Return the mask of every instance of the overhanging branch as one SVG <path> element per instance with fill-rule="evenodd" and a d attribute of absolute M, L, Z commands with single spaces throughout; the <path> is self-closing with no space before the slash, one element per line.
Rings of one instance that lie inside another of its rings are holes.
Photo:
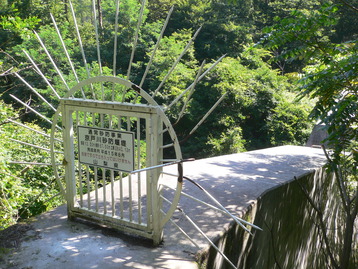
<path fill-rule="evenodd" d="M 340 2 L 345 6 L 346 6 L 351 9 L 357 12 L 358 12 L 358 8 L 357 8 L 344 0 L 339 0 L 339 2 Z"/>

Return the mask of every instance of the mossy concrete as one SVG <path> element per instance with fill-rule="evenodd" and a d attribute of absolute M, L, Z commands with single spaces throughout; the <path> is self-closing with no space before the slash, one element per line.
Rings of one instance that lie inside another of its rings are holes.
<path fill-rule="evenodd" d="M 253 236 L 249 236 L 233 223 L 226 233 L 215 241 L 227 256 L 241 269 L 280 269 L 286 268 L 305 269 L 309 268 L 324 269 L 329 268 L 329 262 L 325 246 L 322 239 L 317 213 L 309 203 L 303 189 L 307 191 L 314 202 L 322 210 L 328 237 L 334 254 L 340 253 L 343 240 L 342 218 L 343 210 L 340 206 L 340 200 L 333 175 L 328 174 L 321 168 L 300 176 L 296 179 L 266 192 L 258 198 L 257 202 L 246 214 L 246 218 L 253 220 L 255 224 L 263 228 L 263 231 L 253 231 Z M 202 257 L 202 268 L 219 269 L 231 268 L 212 247 Z M 358 267 L 358 222 L 354 235 L 353 257 L 350 268 L 354 269 Z"/>

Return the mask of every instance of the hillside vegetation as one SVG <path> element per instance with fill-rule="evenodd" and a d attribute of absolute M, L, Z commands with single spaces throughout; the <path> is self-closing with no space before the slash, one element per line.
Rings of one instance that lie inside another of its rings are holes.
<path fill-rule="evenodd" d="M 357 213 L 357 105 L 357 38 L 358 30 L 357 1 L 331 0 L 284 1 L 266 0 L 207 0 L 150 0 L 145 8 L 143 26 L 139 32 L 138 46 L 132 68 L 130 80 L 139 84 L 169 9 L 174 5 L 174 10 L 151 70 L 143 87 L 148 93 L 154 92 L 196 30 L 202 27 L 194 42 L 162 88 L 158 96 L 162 104 L 168 104 L 182 93 L 194 79 L 202 63 L 205 69 L 222 56 L 227 55 L 196 87 L 191 100 L 186 108 L 183 120 L 174 127 L 180 139 L 187 139 L 182 145 L 184 157 L 201 158 L 287 144 L 304 145 L 315 122 L 320 121 L 327 125 L 329 136 L 328 143 L 333 150 L 329 158 L 331 170 L 341 176 L 345 191 L 345 207 L 354 224 Z M 4 0 L 0 5 L 0 230 L 21 219 L 40 213 L 62 202 L 59 197 L 52 198 L 58 191 L 50 168 L 45 166 L 36 171 L 30 166 L 9 164 L 11 160 L 29 161 L 41 158 L 45 164 L 49 161 L 49 153 L 17 144 L 10 139 L 25 140 L 33 144 L 46 147 L 47 140 L 40 134 L 12 124 L 11 120 L 25 123 L 40 132 L 48 133 L 49 123 L 38 119 L 32 112 L 15 102 L 11 95 L 17 96 L 24 102 L 29 104 L 50 119 L 54 112 L 20 80 L 14 75 L 16 71 L 53 104 L 58 105 L 58 100 L 46 83 L 38 79 L 37 72 L 28 62 L 23 50 L 29 53 L 42 70 L 47 70 L 49 79 L 59 93 L 66 91 L 54 68 L 34 36 L 36 31 L 48 48 L 67 81 L 76 82 L 53 26 L 50 13 L 54 15 L 81 81 L 87 76 L 69 5 L 69 0 Z M 127 70 L 140 7 L 139 0 L 120 0 L 118 28 L 118 49 L 116 70 L 113 70 L 113 55 L 116 1 L 110 0 L 97 0 L 96 5 L 103 70 L 104 75 L 116 74 L 124 78 Z M 91 0 L 72 0 L 92 77 L 100 73 L 92 15 Z M 228 95 L 193 136 L 187 137 L 190 131 L 223 93 Z M 182 108 L 179 102 L 169 115 L 174 122 Z"/>

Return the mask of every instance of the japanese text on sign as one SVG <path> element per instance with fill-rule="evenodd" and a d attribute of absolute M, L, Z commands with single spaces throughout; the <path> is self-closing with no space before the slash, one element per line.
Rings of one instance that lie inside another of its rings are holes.
<path fill-rule="evenodd" d="M 129 172 L 134 170 L 134 134 L 131 132 L 118 131 L 114 130 L 81 126 L 78 126 L 78 136 L 79 158 L 79 162 L 90 165 L 98 166 L 111 169 Z"/>

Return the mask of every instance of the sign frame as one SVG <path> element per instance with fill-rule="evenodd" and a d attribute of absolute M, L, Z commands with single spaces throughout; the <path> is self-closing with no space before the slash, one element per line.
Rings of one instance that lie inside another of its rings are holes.
<path fill-rule="evenodd" d="M 131 172 L 135 170 L 135 136 L 134 132 L 87 126 L 82 126 L 77 126 L 78 148 L 78 159 L 79 163 L 86 164 L 90 166 L 94 166 L 109 169 L 125 172 Z"/>

